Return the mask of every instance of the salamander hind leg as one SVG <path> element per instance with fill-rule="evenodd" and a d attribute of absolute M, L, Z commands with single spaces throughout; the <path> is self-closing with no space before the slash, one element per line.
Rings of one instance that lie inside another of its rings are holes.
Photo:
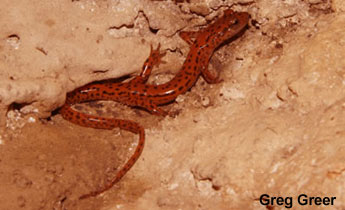
<path fill-rule="evenodd" d="M 159 107 L 151 100 L 147 98 L 141 98 L 136 101 L 136 105 L 145 109 L 151 113 L 151 114 L 159 116 L 164 116 L 168 115 L 168 112 Z"/>
<path fill-rule="evenodd" d="M 166 55 L 166 52 L 162 53 L 160 53 L 160 44 L 158 44 L 158 47 L 154 50 L 151 44 L 151 48 L 150 54 L 149 56 L 144 63 L 142 70 L 139 76 L 137 76 L 130 81 L 132 83 L 146 83 L 152 71 L 154 66 L 159 67 L 160 63 L 161 64 L 167 63 L 161 59 Z"/>
<path fill-rule="evenodd" d="M 159 107 L 150 100 L 146 102 L 144 108 L 146 109 L 152 114 L 159 116 L 164 116 L 168 115 L 168 112 Z"/>

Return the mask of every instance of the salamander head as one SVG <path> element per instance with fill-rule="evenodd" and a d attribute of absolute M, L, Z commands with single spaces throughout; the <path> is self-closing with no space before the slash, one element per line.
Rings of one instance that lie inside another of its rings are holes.
<path fill-rule="evenodd" d="M 213 29 L 212 37 L 215 41 L 217 46 L 226 40 L 229 39 L 234 36 L 242 30 L 248 23 L 250 15 L 248 13 L 244 12 L 234 12 L 233 10 L 229 9 L 224 11 L 224 15 L 216 21 L 210 26 L 209 25 L 210 29 Z"/>

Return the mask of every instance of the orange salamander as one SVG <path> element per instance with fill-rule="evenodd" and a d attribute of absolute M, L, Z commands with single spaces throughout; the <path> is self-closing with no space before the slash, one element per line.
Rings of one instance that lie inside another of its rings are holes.
<path fill-rule="evenodd" d="M 90 84 L 79 88 L 67 94 L 66 102 L 60 110 L 61 115 L 66 119 L 74 123 L 82 126 L 103 129 L 111 129 L 117 127 L 134 133 L 139 134 L 139 143 L 134 153 L 122 168 L 108 184 L 100 189 L 80 197 L 81 199 L 97 195 L 109 189 L 124 176 L 137 160 L 142 152 L 144 147 L 145 135 L 144 128 L 137 123 L 129 120 L 124 120 L 100 117 L 80 113 L 71 108 L 72 104 L 95 100 L 113 100 L 129 106 L 143 108 L 156 115 L 165 115 L 168 113 L 157 106 L 166 104 L 175 100 L 177 96 L 186 92 L 194 85 L 201 74 L 208 83 L 216 83 L 220 81 L 218 76 L 213 76 L 208 70 L 208 63 L 213 53 L 217 47 L 227 40 L 233 37 L 245 28 L 249 20 L 249 14 L 245 12 L 235 12 L 230 9 L 224 10 L 224 15 L 207 27 L 195 32 L 181 32 L 179 36 L 190 45 L 190 50 L 180 71 L 169 82 L 158 85 L 146 84 L 153 68 L 163 62 L 161 59 L 166 53 L 160 53 L 160 44 L 155 50 L 151 49 L 150 55 L 144 64 L 140 75 L 127 82 L 123 82 L 99 84 Z"/>

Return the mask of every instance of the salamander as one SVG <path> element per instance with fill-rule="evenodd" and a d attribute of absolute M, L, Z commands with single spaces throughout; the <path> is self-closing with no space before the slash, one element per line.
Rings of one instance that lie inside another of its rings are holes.
<path fill-rule="evenodd" d="M 134 153 L 123 167 L 108 184 L 100 189 L 80 197 L 85 198 L 97 195 L 109 189 L 125 175 L 128 170 L 132 167 L 139 157 L 144 148 L 145 136 L 144 128 L 137 123 L 129 120 L 124 120 L 100 117 L 80 113 L 74 110 L 71 106 L 77 103 L 96 100 L 113 100 L 132 107 L 141 107 L 153 114 L 166 116 L 167 112 L 160 107 L 175 100 L 177 96 L 186 92 L 195 84 L 200 74 L 209 83 L 217 83 L 221 81 L 218 75 L 214 76 L 208 69 L 208 63 L 214 51 L 224 42 L 235 36 L 245 28 L 249 20 L 249 14 L 245 12 L 235 12 L 230 9 L 224 10 L 224 15 L 205 28 L 198 31 L 184 31 L 178 35 L 189 44 L 190 48 L 182 67 L 174 77 L 167 83 L 156 85 L 146 83 L 151 73 L 154 66 L 158 66 L 164 62 L 162 59 L 166 53 L 160 53 L 160 43 L 154 51 L 151 44 L 151 51 L 149 56 L 144 63 L 140 75 L 127 82 L 122 82 L 98 84 L 89 84 L 79 88 L 67 94 L 66 101 L 60 111 L 63 118 L 81 126 L 90 127 L 100 129 L 111 129 L 117 127 L 134 133 L 139 134 L 139 143 Z"/>

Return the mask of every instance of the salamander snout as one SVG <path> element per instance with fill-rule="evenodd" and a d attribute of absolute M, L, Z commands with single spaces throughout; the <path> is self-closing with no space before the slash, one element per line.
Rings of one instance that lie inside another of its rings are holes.
<path fill-rule="evenodd" d="M 250 18 L 250 14 L 246 12 L 237 12 L 236 11 L 235 16 L 237 20 L 239 25 L 246 25 L 248 22 Z"/>
<path fill-rule="evenodd" d="M 247 25 L 250 17 L 249 13 L 245 12 L 236 12 L 232 10 L 229 9 L 224 11 L 224 16 L 214 23 L 216 29 L 213 37 L 215 45 L 217 46 L 232 37 L 233 37 L 244 29 Z"/>

